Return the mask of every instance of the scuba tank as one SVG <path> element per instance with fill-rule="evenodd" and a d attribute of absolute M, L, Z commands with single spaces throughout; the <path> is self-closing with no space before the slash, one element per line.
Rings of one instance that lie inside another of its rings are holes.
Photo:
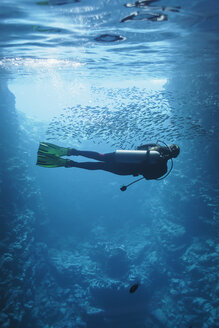
<path fill-rule="evenodd" d="M 148 151 L 144 150 L 116 150 L 115 153 L 115 161 L 118 163 L 140 163 L 146 160 L 147 159 Z"/>
<path fill-rule="evenodd" d="M 145 161 L 147 161 L 148 164 L 157 164 L 155 163 L 159 160 L 160 156 L 159 152 L 155 151 L 139 150 L 116 150 L 115 153 L 115 161 L 118 163 L 132 163 L 139 164 Z"/>

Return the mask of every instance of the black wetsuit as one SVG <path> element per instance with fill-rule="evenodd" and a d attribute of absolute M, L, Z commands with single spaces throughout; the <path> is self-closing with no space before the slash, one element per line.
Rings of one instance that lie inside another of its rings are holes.
<path fill-rule="evenodd" d="M 116 157 L 115 152 L 111 153 L 103 154 L 91 151 L 81 151 L 77 150 L 77 155 L 93 159 L 99 162 L 81 162 L 69 161 L 68 167 L 76 167 L 85 169 L 90 170 L 102 170 L 110 172 L 115 174 L 122 175 L 131 175 L 135 176 L 142 175 L 148 180 L 151 179 L 156 179 L 162 177 L 167 171 L 167 160 L 168 160 L 166 147 L 154 144 L 149 144 L 142 146 L 138 147 L 138 150 L 147 150 L 148 154 L 146 155 L 145 160 L 139 163 L 120 163 L 116 161 Z M 152 163 L 148 160 L 148 156 L 150 156 L 150 150 L 157 151 L 160 155 L 159 159 Z"/>

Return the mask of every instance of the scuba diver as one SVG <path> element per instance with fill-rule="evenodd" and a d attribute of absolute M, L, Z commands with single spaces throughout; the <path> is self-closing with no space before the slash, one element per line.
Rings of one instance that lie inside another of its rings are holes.
<path fill-rule="evenodd" d="M 38 151 L 37 165 L 48 168 L 59 167 L 67 167 L 65 168 L 75 167 L 90 170 L 102 170 L 120 175 L 131 175 L 135 176 L 142 175 L 143 177 L 121 188 L 122 192 L 126 190 L 128 186 L 144 178 L 148 180 L 154 179 L 159 180 L 165 178 L 170 172 L 172 170 L 173 164 L 172 158 L 176 158 L 180 152 L 180 147 L 174 144 L 162 146 L 157 143 L 146 144 L 138 147 L 137 150 L 116 150 L 115 152 L 103 154 L 97 152 L 77 150 L 73 148 L 68 148 L 60 147 L 50 143 L 45 142 L 41 142 Z M 62 156 L 81 156 L 95 160 L 98 162 L 78 162 L 60 157 Z M 171 160 L 171 170 L 168 172 L 167 164 L 168 160 Z"/>

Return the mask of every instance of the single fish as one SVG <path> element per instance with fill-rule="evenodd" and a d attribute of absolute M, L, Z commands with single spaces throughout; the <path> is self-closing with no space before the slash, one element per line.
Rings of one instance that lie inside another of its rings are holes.
<path fill-rule="evenodd" d="M 138 289 L 139 285 L 137 282 L 136 284 L 132 285 L 129 291 L 131 293 L 133 293 Z"/>

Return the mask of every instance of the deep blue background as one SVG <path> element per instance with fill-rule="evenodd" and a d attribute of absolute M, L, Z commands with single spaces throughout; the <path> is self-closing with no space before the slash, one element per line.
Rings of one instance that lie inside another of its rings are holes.
<path fill-rule="evenodd" d="M 214 1 L 155 1 L 146 8 L 126 8 L 123 1 L 55 1 L 41 2 L 24 0 L 17 2 L 3 0 L 0 5 L 0 154 L 0 233 L 1 269 L 0 298 L 1 310 L 0 319 L 1 327 L 65 328 L 70 327 L 102 328 L 107 327 L 210 328 L 217 327 L 218 305 L 218 206 L 219 202 L 218 169 L 218 138 L 219 134 L 218 115 L 218 3 Z M 63 146 L 108 152 L 118 149 L 135 149 L 140 143 L 155 142 L 158 140 L 181 145 L 181 154 L 174 162 L 173 172 L 163 181 L 141 181 L 122 194 L 120 187 L 131 182 L 133 177 L 118 176 L 105 172 L 91 172 L 74 168 L 45 169 L 35 166 L 39 142 L 47 140 Z M 168 21 L 119 21 L 135 11 L 168 14 Z M 125 38 L 115 42 L 102 42 L 95 40 L 99 35 L 111 33 Z M 130 295 L 129 290 L 134 283 L 140 284 L 137 291 Z M 172 11 L 174 6 L 180 6 L 179 12 Z"/>

